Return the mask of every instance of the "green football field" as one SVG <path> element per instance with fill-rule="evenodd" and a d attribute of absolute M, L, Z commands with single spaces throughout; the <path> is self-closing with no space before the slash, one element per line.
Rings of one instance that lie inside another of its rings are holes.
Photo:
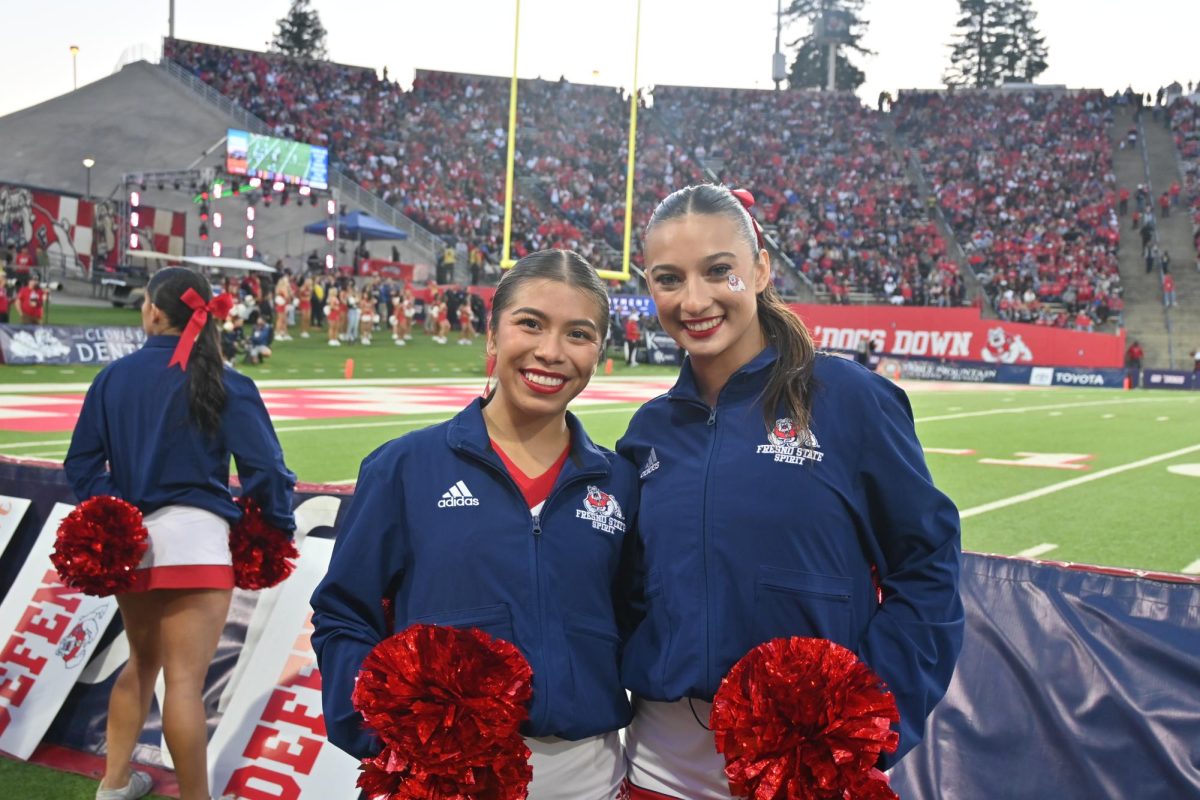
<path fill-rule="evenodd" d="M 1200 539 L 1195 507 L 1200 473 L 1200 395 L 1166 392 L 957 386 L 915 383 L 907 385 L 931 473 L 962 511 L 964 548 L 977 551 L 1168 572 L 1200 572 Z M 369 346 L 329 347 L 318 333 L 311 339 L 278 344 L 273 358 L 260 367 L 238 365 L 268 392 L 299 383 L 321 387 L 366 387 L 367 391 L 405 379 L 464 387 L 483 387 L 482 346 L 437 346 L 420 334 L 406 348 L 395 347 L 385 334 Z M 440 412 L 282 420 L 275 424 L 289 464 L 304 482 L 353 482 L 361 458 L 385 440 L 450 416 L 451 408 Z M 0 366 L 0 412 L 27 393 L 53 397 L 82 394 L 96 369 L 47 366 L 27 368 Z M 0 758 L 0 797 L 87 799 L 95 793 L 94 781 Z M 69 432 L 5 431 L 0 413 L 0 454 L 58 460 L 66 453 Z M 597 441 L 611 446 L 622 433 L 637 403 L 607 403 L 579 407 L 579 416 Z M 56 323 L 138 324 L 135 311 L 60 308 L 54 311 Z M 645 366 L 629 371 L 615 359 L 612 381 L 644 376 L 670 381 L 674 370 Z M 347 360 L 353 360 L 352 378 L 345 379 Z"/>
<path fill-rule="evenodd" d="M 964 548 L 982 552 L 1035 555 L 1047 559 L 1175 572 L 1200 572 L 1200 539 L 1194 503 L 1200 480 L 1200 396 L 1187 393 L 989 386 L 977 387 L 914 383 L 907 385 L 931 473 L 962 511 Z M 374 385 L 404 378 L 483 386 L 482 344 L 437 346 L 420 334 L 406 348 L 395 347 L 386 333 L 369 346 L 329 347 L 321 337 L 276 345 L 276 355 L 262 367 L 238 366 L 267 389 L 300 381 L 340 387 Z M 450 416 L 450 409 L 422 413 L 279 421 L 275 425 L 289 465 L 303 481 L 314 483 L 353 482 L 361 459 L 382 442 Z M 0 367 L 0 400 L 11 392 L 37 388 L 39 393 L 82 392 L 96 369 L 47 367 Z M 0 453 L 57 460 L 65 454 L 70 434 L 5 431 L 0 418 Z M 596 441 L 611 446 L 620 436 L 637 404 L 613 403 L 578 408 L 581 418 Z M 617 358 L 612 378 L 657 376 L 669 380 L 673 370 L 646 366 L 627 371 Z M 134 312 L 101 310 L 106 322 L 135 323 Z M 345 379 L 347 360 L 353 360 L 352 379 Z"/>

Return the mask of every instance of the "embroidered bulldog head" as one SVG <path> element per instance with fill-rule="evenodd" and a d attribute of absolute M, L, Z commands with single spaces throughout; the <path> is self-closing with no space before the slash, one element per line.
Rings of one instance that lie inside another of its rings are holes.
<path fill-rule="evenodd" d="M 783 446 L 792 446 L 797 444 L 797 439 L 798 433 L 794 421 L 790 418 L 782 418 L 776 420 L 773 428 L 768 435 L 768 439 L 772 445 Z"/>
<path fill-rule="evenodd" d="M 609 517 L 624 518 L 619 505 L 613 496 L 592 485 L 588 485 L 584 504 L 585 511 Z"/>

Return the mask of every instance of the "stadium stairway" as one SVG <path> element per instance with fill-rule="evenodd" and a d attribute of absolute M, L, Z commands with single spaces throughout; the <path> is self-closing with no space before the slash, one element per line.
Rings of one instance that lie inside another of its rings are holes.
<path fill-rule="evenodd" d="M 897 132 L 891 114 L 882 115 L 882 124 L 891 148 L 904 156 L 906 176 L 917 188 L 921 202 L 947 245 L 947 253 L 957 264 L 965 282 L 968 298 L 983 297 L 981 310 L 983 318 L 996 319 L 998 315 L 987 300 L 983 285 L 978 276 L 969 264 L 965 253 L 948 222 L 922 170 L 915 148 L 911 147 L 906 137 Z"/>
<path fill-rule="evenodd" d="M 1134 197 L 1137 185 L 1147 182 L 1146 163 L 1143 158 L 1140 134 L 1138 146 L 1121 148 L 1121 144 L 1130 129 L 1136 126 L 1132 108 L 1120 105 L 1116 110 L 1110 132 L 1113 157 L 1113 167 L 1118 189 L 1127 188 L 1131 194 L 1129 214 L 1120 219 L 1119 266 L 1125 304 L 1124 319 L 1128 342 L 1139 341 L 1146 352 L 1145 365 L 1149 367 L 1169 368 L 1170 344 L 1157 270 L 1147 274 L 1145 270 L 1140 234 L 1132 227 L 1131 216 L 1135 207 Z"/>
<path fill-rule="evenodd" d="M 1171 343 L 1171 366 L 1176 369 L 1191 369 L 1194 363 L 1192 354 L 1200 348 L 1200 277 L 1193 240 L 1194 229 L 1188 214 L 1182 206 L 1176 206 L 1168 217 L 1157 216 L 1156 237 L 1159 248 L 1171 255 L 1170 272 L 1176 283 L 1177 305 L 1166 310 Z M 1173 137 L 1165 122 L 1165 115 L 1157 122 L 1151 114 L 1143 114 L 1142 127 L 1152 189 L 1156 197 L 1174 182 L 1182 182 L 1178 155 Z"/>

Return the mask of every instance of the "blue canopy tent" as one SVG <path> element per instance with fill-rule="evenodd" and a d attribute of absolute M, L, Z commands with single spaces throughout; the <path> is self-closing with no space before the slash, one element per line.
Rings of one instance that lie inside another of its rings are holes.
<path fill-rule="evenodd" d="M 359 241 L 380 240 L 404 240 L 408 235 L 403 231 L 377 219 L 362 211 L 356 211 L 338 217 L 337 238 Z M 304 231 L 306 233 L 324 236 L 329 221 L 322 219 L 305 226 Z"/>

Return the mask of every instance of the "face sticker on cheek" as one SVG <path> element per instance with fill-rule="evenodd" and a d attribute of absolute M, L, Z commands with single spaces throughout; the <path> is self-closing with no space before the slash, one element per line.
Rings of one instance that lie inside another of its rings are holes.
<path fill-rule="evenodd" d="M 727 282 L 730 290 L 735 293 L 740 293 L 746 291 L 746 285 L 740 276 L 732 273 L 728 276 Z"/>

